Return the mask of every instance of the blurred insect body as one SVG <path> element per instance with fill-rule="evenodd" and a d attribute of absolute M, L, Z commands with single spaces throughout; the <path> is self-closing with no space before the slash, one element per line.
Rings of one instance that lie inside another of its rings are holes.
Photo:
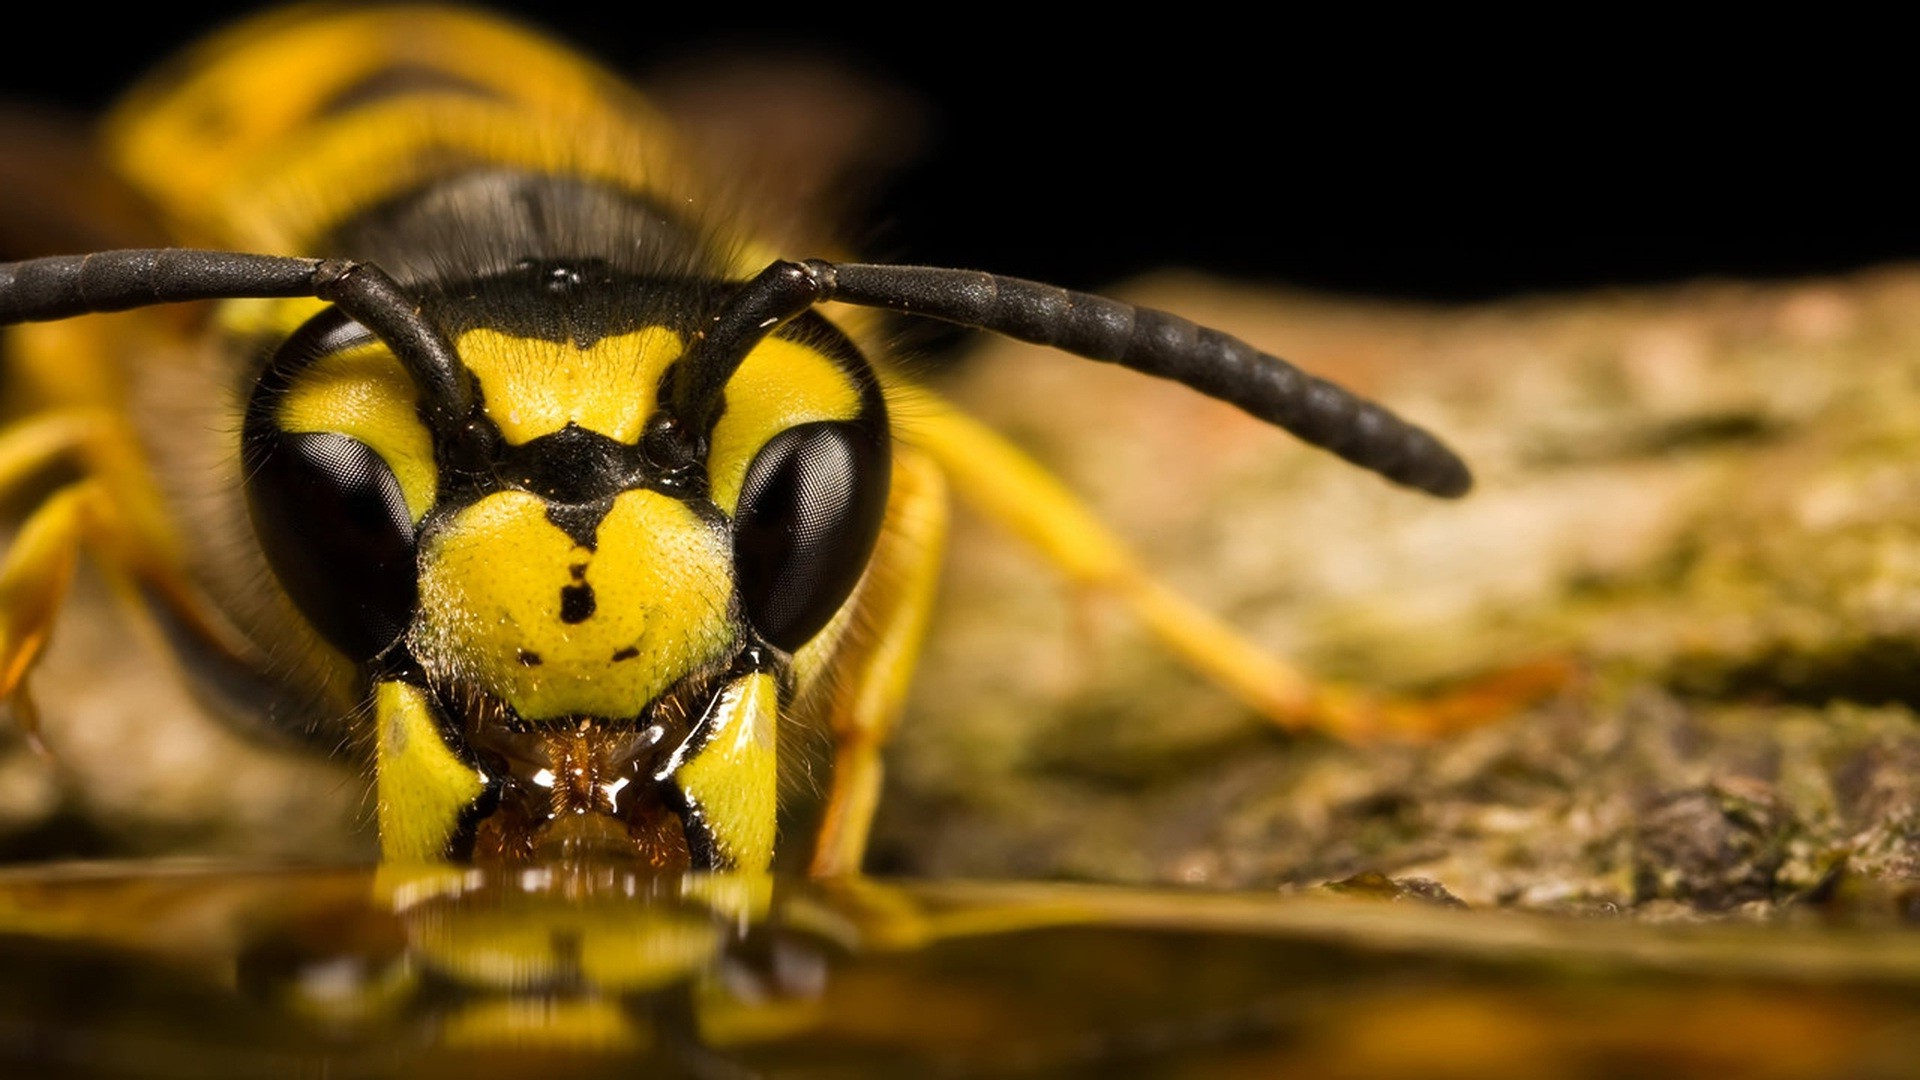
<path fill-rule="evenodd" d="M 0 265 L 0 321 L 41 323 L 14 331 L 12 357 L 30 411 L 0 434 L 0 491 L 27 492 L 61 462 L 80 472 L 31 510 L 0 568 L 0 693 L 31 723 L 27 685 L 83 545 L 261 693 L 299 692 L 320 703 L 284 722 L 328 739 L 357 711 L 376 772 L 382 851 L 393 860 L 618 856 L 669 868 L 764 868 L 773 860 L 779 808 L 780 726 L 813 718 L 834 738 L 833 776 L 810 865 L 822 874 L 856 870 L 880 785 L 879 751 L 895 721 L 933 600 L 949 483 L 1077 580 L 1119 596 L 1180 654 L 1280 721 L 1338 727 L 1359 722 L 1360 706 L 1337 704 L 1157 584 L 1050 479 L 994 435 L 903 382 L 857 312 L 834 323 L 812 309 L 826 301 L 933 316 L 1183 381 L 1406 485 L 1453 497 L 1471 483 L 1462 463 L 1422 430 L 1234 339 L 1163 313 L 988 274 L 783 258 L 775 229 L 729 209 L 687 169 L 664 123 L 643 100 L 580 59 L 493 19 L 439 9 L 272 16 L 229 33 L 130 98 L 106 129 L 110 164 L 157 209 L 177 248 L 142 248 Z M 191 319 L 163 310 L 98 314 L 186 301 L 219 301 Z M 160 368 L 200 392 L 146 395 Z"/>

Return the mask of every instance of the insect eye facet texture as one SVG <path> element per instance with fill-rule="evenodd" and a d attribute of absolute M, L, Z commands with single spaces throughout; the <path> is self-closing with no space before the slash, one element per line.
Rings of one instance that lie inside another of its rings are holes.
<path fill-rule="evenodd" d="M 858 870 L 882 763 L 934 600 L 950 485 L 1075 580 L 1120 597 L 1172 648 L 1281 720 L 1341 728 L 1339 709 L 1254 685 L 1265 677 L 1225 629 L 1150 580 L 1059 487 L 1003 440 L 912 384 L 866 308 L 949 321 L 1187 384 L 1404 486 L 1452 498 L 1472 485 L 1464 463 L 1419 426 L 1241 341 L 1173 314 L 989 273 L 825 259 L 835 251 L 785 249 L 725 177 L 703 176 L 667 120 L 637 93 L 560 46 L 487 16 L 433 9 L 296 12 L 241 26 L 134 91 L 103 126 L 101 169 L 153 210 L 163 241 L 0 264 L 0 313 L 18 397 L 0 434 L 0 488 L 27 508 L 0 568 L 0 694 L 30 723 L 30 681 L 83 553 L 133 590 L 266 726 L 362 755 L 374 780 L 382 853 L 389 861 L 615 859 L 671 870 L 764 870 L 778 859 L 825 874 Z M 802 729 L 832 742 L 805 836 L 783 833 L 806 761 L 791 752 Z"/>

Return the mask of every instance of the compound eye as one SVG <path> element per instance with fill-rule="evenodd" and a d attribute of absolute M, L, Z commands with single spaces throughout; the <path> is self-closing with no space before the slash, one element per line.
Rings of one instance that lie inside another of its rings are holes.
<path fill-rule="evenodd" d="M 384 650 L 406 629 L 418 598 L 414 527 L 398 481 L 382 458 L 364 443 L 337 433 L 273 433 L 250 444 L 247 490 L 251 519 L 269 564 L 284 588 L 321 634 L 354 661 L 366 661 Z"/>
<path fill-rule="evenodd" d="M 887 445 L 859 425 L 845 422 L 815 422 L 786 430 L 765 444 L 746 472 L 734 524 L 735 569 L 746 616 L 764 639 L 776 647 L 792 653 L 824 627 L 846 599 L 865 568 L 882 523 L 890 478 Z"/>

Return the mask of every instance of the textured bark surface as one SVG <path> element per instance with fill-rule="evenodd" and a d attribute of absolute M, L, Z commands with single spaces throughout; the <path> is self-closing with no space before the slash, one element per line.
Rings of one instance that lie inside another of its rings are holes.
<path fill-rule="evenodd" d="M 876 865 L 923 874 L 1304 886 L 1366 874 L 1425 879 L 1470 904 L 1646 913 L 1767 912 L 1786 902 L 1870 893 L 1864 909 L 1895 912 L 1920 850 L 1920 728 L 1920 302 L 1920 273 L 1899 267 L 1840 280 L 1775 284 L 1701 284 L 1445 308 L 1335 300 L 1173 276 L 1135 283 L 1125 298 L 1178 311 L 1377 397 L 1449 438 L 1474 464 L 1480 485 L 1464 502 L 1444 503 L 1401 492 L 1184 389 L 1023 346 L 992 343 L 944 389 L 1053 467 L 1164 576 L 1264 645 L 1322 675 L 1412 693 L 1542 656 L 1568 658 L 1580 674 L 1549 701 L 1428 745 L 1349 746 L 1283 734 L 1182 669 L 1107 599 L 1080 595 L 976 519 L 961 515 L 944 606 L 895 755 L 876 846 Z"/>

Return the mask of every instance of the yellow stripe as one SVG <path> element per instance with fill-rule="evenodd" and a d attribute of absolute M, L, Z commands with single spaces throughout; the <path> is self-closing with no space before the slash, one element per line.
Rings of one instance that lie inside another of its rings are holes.
<path fill-rule="evenodd" d="M 202 201 L 180 209 L 180 224 L 196 241 L 259 250 L 303 251 L 340 222 L 389 197 L 416 190 L 430 180 L 483 163 L 602 182 L 619 189 L 646 193 L 685 187 L 663 172 L 674 159 L 649 147 L 661 140 L 610 118 L 569 110 L 538 114 L 488 101 L 445 99 L 393 99 L 333 121 L 317 124 L 283 154 L 262 159 L 250 170 L 230 175 Z"/>
<path fill-rule="evenodd" d="M 659 116 L 605 71 L 511 23 L 471 12 L 422 7 L 353 12 L 315 6 L 254 20 L 218 37 L 134 91 L 106 125 L 107 153 L 116 166 L 199 242 L 235 244 L 264 237 L 235 234 L 231 222 L 276 223 L 248 215 L 237 193 L 270 191 L 277 176 L 323 202 L 334 192 L 358 207 L 380 186 L 412 182 L 402 163 L 424 157 L 426 130 L 395 123 L 400 114 L 446 107 L 454 139 L 486 160 L 516 161 L 553 171 L 567 164 L 553 152 L 580 134 L 601 160 L 593 173 L 631 174 L 636 146 L 661 161 L 679 160 Z M 342 93 L 384 71 L 435 75 L 482 89 L 485 98 L 436 90 L 428 78 L 419 90 L 323 118 Z M 503 146 L 518 147 L 518 154 L 494 159 Z M 542 140 L 526 133 L 554 132 Z M 389 124 L 385 138 L 374 129 Z"/>

